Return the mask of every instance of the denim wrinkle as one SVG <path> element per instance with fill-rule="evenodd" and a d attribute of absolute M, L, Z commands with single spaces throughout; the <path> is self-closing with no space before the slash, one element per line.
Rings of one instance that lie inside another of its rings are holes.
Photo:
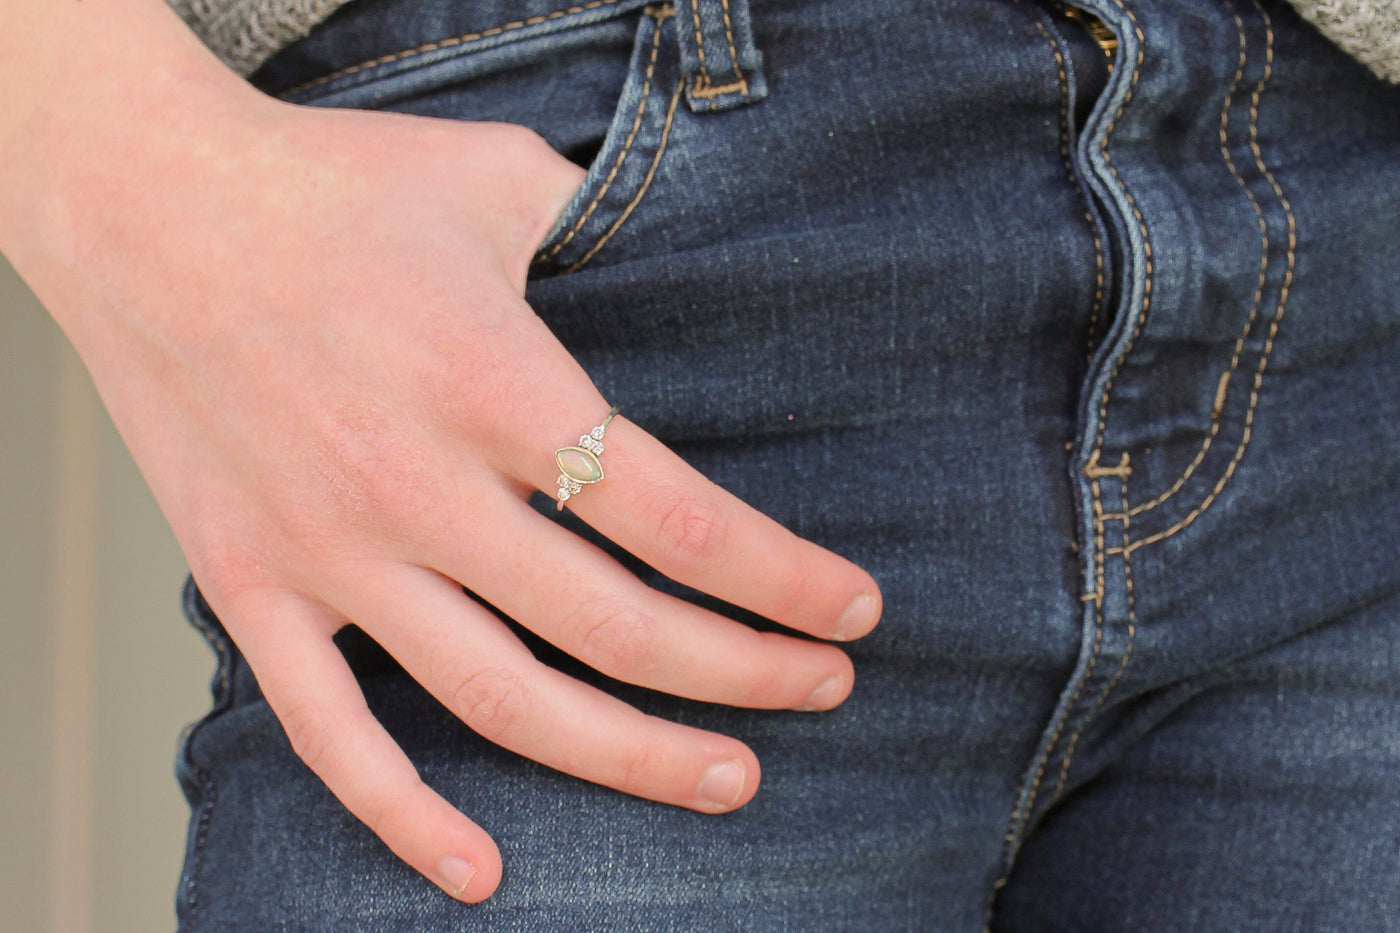
<path fill-rule="evenodd" d="M 539 658 L 654 715 L 739 737 L 763 762 L 763 788 L 748 806 L 719 818 L 642 801 L 550 771 L 474 736 L 354 627 L 336 637 L 374 712 L 435 789 L 500 841 L 506 878 L 487 903 L 460 905 L 397 860 L 298 762 L 243 659 L 191 587 L 186 610 L 220 655 L 213 712 L 186 733 L 178 767 L 193 819 L 178 903 L 181 930 L 835 930 L 1350 931 L 1400 928 L 1400 391 L 1400 97 L 1275 0 L 987 0 L 568 2 L 564 0 L 355 0 L 252 76 L 255 86 L 299 103 L 524 123 L 588 172 L 536 257 L 525 297 L 608 399 L 710 478 L 799 534 L 870 569 L 885 596 L 882 625 L 851 645 L 855 692 L 831 713 L 803 714 L 713 707 L 615 683 L 515 627 Z M 676 585 L 605 542 L 567 512 L 556 520 L 612 552 L 645 582 L 768 631 L 774 625 Z"/>

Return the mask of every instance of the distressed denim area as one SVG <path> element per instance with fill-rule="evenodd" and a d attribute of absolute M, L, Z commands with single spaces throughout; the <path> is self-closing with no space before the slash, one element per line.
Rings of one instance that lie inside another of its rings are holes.
<path fill-rule="evenodd" d="M 354 629 L 339 637 L 374 710 L 431 784 L 500 841 L 507 872 L 497 896 L 477 907 L 454 902 L 402 864 L 298 763 L 243 660 L 192 588 L 187 609 L 221 653 L 213 712 L 189 732 L 178 767 L 194 813 L 179 908 L 183 930 L 1207 931 L 1347 931 L 1400 929 L 1400 91 L 1372 77 L 1279 3 L 1260 0 L 982 0 L 567 2 L 356 0 L 253 77 L 258 86 L 301 103 L 525 123 L 590 173 L 536 258 L 526 297 L 613 403 L 717 482 L 789 527 L 871 570 L 886 597 L 883 624 L 850 648 L 858 678 L 849 702 L 822 715 L 715 708 L 613 683 L 531 639 L 539 656 L 658 715 L 734 735 L 753 746 L 765 768 L 760 794 L 739 812 L 715 818 L 631 798 L 544 769 L 475 737 Z"/>

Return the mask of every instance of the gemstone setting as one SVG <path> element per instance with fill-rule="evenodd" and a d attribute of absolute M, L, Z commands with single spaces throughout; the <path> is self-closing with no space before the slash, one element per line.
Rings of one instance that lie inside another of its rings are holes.
<path fill-rule="evenodd" d="M 574 483 L 588 485 L 600 482 L 604 477 L 603 470 L 596 454 L 581 447 L 565 447 L 556 451 L 556 462 L 562 474 Z"/>
<path fill-rule="evenodd" d="M 557 508 L 562 509 L 567 501 L 579 494 L 584 486 L 598 483 L 604 478 L 603 470 L 599 458 L 605 450 L 602 441 L 607 426 L 619 412 L 615 406 L 601 423 L 579 438 L 578 446 L 564 447 L 556 450 L 556 463 L 561 472 L 557 478 Z"/>

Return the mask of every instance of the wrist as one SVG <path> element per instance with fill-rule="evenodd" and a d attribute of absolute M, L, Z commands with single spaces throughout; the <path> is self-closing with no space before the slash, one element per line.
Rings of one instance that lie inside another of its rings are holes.
<path fill-rule="evenodd" d="M 125 4 L 72 3 L 34 4 L 17 0 L 0 0 L 0 166 L 0 249 L 21 267 L 28 252 L 54 237 L 78 213 L 116 195 L 125 183 L 158 187 L 166 181 L 160 172 L 203 147 L 216 149 L 217 138 L 258 117 L 272 103 L 217 60 L 161 0 L 134 0 Z"/>

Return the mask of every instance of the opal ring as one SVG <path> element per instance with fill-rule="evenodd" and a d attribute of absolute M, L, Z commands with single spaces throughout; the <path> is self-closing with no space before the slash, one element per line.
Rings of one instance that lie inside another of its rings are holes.
<path fill-rule="evenodd" d="M 589 433 L 581 436 L 577 446 L 566 446 L 555 451 L 556 463 L 561 472 L 557 479 L 557 510 L 562 510 L 566 502 L 581 491 L 583 486 L 600 482 L 604 476 L 599 458 L 604 450 L 603 439 L 607 426 L 620 411 L 614 406 L 600 424 L 592 428 Z"/>

